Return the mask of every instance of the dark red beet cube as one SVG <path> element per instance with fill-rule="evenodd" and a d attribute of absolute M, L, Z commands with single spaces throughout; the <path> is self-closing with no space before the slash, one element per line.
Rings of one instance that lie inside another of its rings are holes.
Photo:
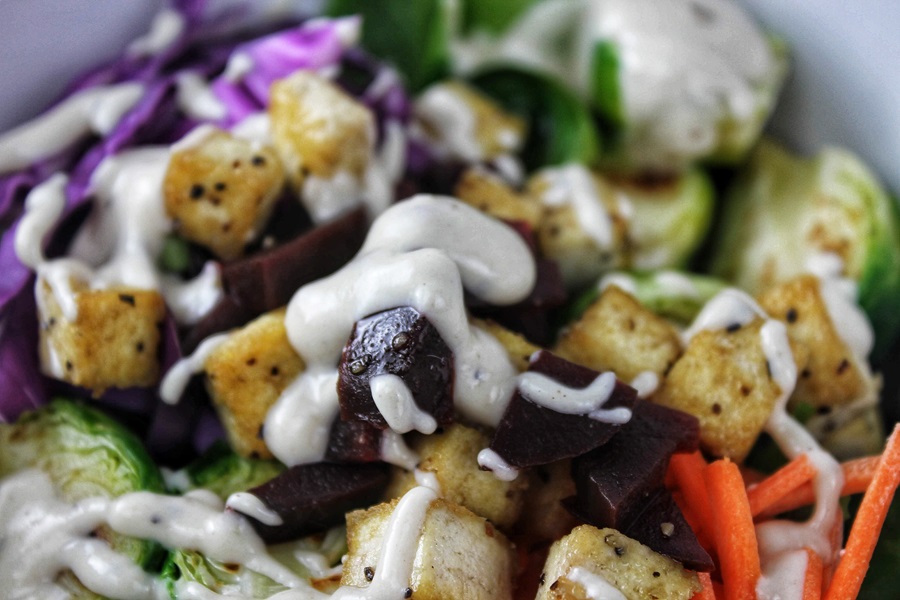
<path fill-rule="evenodd" d="M 351 510 L 372 505 L 378 501 L 389 480 L 389 466 L 383 463 L 349 465 L 325 463 L 316 463 L 292 467 L 269 481 L 248 491 L 256 496 L 270 509 L 281 517 L 283 524 L 276 526 L 266 525 L 248 516 L 256 531 L 266 543 L 277 543 L 296 539 L 328 528 L 343 522 L 345 513 Z"/>
<path fill-rule="evenodd" d="M 371 393 L 370 380 L 378 375 L 391 374 L 401 378 L 411 393 L 418 408 L 434 417 L 439 425 L 447 425 L 453 422 L 453 391 L 454 371 L 453 354 L 436 329 L 422 314 L 410 307 L 400 307 L 385 311 L 358 321 L 343 352 L 339 368 L 338 390 L 342 420 L 364 421 L 384 430 L 389 426 L 376 405 Z"/>
<path fill-rule="evenodd" d="M 712 560 L 699 544 L 671 497 L 662 485 L 671 455 L 675 452 L 696 450 L 699 442 L 699 427 L 696 418 L 673 409 L 638 400 L 633 407 L 632 419 L 602 447 L 573 460 L 572 471 L 576 486 L 576 496 L 565 502 L 570 511 L 586 521 L 599 527 L 613 527 L 659 552 L 682 562 L 691 569 L 712 570 Z"/>
<path fill-rule="evenodd" d="M 521 468 L 544 464 L 581 455 L 605 444 L 623 426 L 599 421 L 586 416 L 560 413 L 532 402 L 517 391 L 505 412 L 491 441 L 490 447 L 510 465 Z M 529 367 L 529 371 L 542 373 L 572 388 L 581 389 L 589 386 L 600 373 L 570 362 L 546 351 L 537 353 Z M 636 398 L 636 390 L 617 380 L 614 390 L 603 408 L 632 407 Z"/>
<path fill-rule="evenodd" d="M 382 437 L 382 430 L 364 421 L 346 421 L 336 418 L 332 426 L 328 446 L 324 457 L 326 461 L 337 462 L 363 463 L 380 461 L 382 457 L 381 449 Z"/>

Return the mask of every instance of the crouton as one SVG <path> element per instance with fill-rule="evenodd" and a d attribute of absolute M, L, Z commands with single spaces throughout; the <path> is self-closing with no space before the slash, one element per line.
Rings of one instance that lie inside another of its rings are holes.
<path fill-rule="evenodd" d="M 304 181 L 309 176 L 329 180 L 341 171 L 357 179 L 362 177 L 368 165 L 375 141 L 375 120 L 370 110 L 323 76 L 309 71 L 298 71 L 272 84 L 269 110 L 272 134 L 275 146 L 285 166 L 288 179 L 294 189 L 301 193 Z"/>
<path fill-rule="evenodd" d="M 98 397 L 108 388 L 147 387 L 157 383 L 160 375 L 160 354 L 161 330 L 165 317 L 165 302 L 157 291 L 122 287 L 97 290 L 90 290 L 85 283 L 73 279 L 69 281 L 77 308 L 77 316 L 72 320 L 67 319 L 49 284 L 41 278 L 36 288 L 39 323 L 39 353 L 42 370 L 47 375 L 90 390 Z"/>
<path fill-rule="evenodd" d="M 808 363 L 799 373 L 796 387 L 791 399 L 791 403 L 804 402 L 824 411 L 865 398 L 874 399 L 878 394 L 877 385 L 866 364 L 860 360 L 841 338 L 822 295 L 820 279 L 810 275 L 803 275 L 768 289 L 759 298 L 760 306 L 775 318 L 785 322 L 790 340 L 805 347 L 808 352 Z"/>
<path fill-rule="evenodd" d="M 460 81 L 436 83 L 424 91 L 417 100 L 414 107 L 415 116 L 427 135 L 451 157 L 471 162 L 493 158 L 518 151 L 524 141 L 526 123 L 518 117 L 505 112 L 495 101 L 472 87 Z"/>
<path fill-rule="evenodd" d="M 442 432 L 434 435 L 418 437 L 410 446 L 420 457 L 418 471 L 433 474 L 439 486 L 442 497 L 460 505 L 487 519 L 505 532 L 518 519 L 523 502 L 523 495 L 528 486 L 528 479 L 523 475 L 510 482 L 502 481 L 489 472 L 480 470 L 477 458 L 479 452 L 490 445 L 490 437 L 482 431 L 459 424 L 454 424 Z M 400 497 L 416 485 L 415 474 L 404 471 L 397 471 L 387 491 L 387 498 Z"/>
<path fill-rule="evenodd" d="M 613 187 L 601 177 L 578 165 L 568 165 L 563 167 L 549 168 L 538 172 L 529 181 L 525 190 L 544 204 L 544 213 L 537 229 L 538 244 L 544 255 L 557 261 L 565 284 L 571 289 L 594 283 L 603 272 L 626 265 L 628 261 L 627 239 L 628 223 L 628 210 Z"/>
<path fill-rule="evenodd" d="M 212 128 L 194 134 L 199 138 L 191 143 L 175 146 L 163 184 L 166 211 L 174 220 L 176 231 L 186 238 L 208 248 L 221 259 L 228 260 L 241 256 L 245 246 L 260 234 L 270 216 L 284 184 L 284 174 L 281 164 L 272 148 L 237 138 L 226 132 Z"/>
<path fill-rule="evenodd" d="M 443 498 L 435 498 L 428 506 L 423 523 L 414 542 L 417 547 L 408 580 L 408 596 L 420 600 L 440 600 L 450 598 L 473 600 L 502 600 L 512 598 L 513 580 L 516 569 L 516 558 L 512 546 L 502 533 L 489 522 L 466 509 Z M 364 510 L 353 511 L 347 515 L 348 552 L 344 562 L 342 585 L 366 588 L 377 577 L 384 539 L 389 534 L 388 525 L 393 512 L 408 495 Z"/>
<path fill-rule="evenodd" d="M 524 372 L 528 367 L 530 363 L 530 357 L 541 348 L 527 340 L 524 336 L 516 332 L 512 331 L 493 321 L 487 320 L 473 319 L 472 323 L 476 327 L 490 334 L 497 339 L 506 350 L 509 358 L 512 363 L 519 372 Z"/>
<path fill-rule="evenodd" d="M 271 453 L 262 439 L 262 428 L 267 412 L 283 391 L 305 367 L 305 363 L 289 343 L 284 323 L 284 308 L 263 315 L 230 334 L 229 338 L 209 355 L 205 363 L 206 386 L 225 428 L 231 445 L 237 453 L 248 457 L 271 458 Z"/>
<path fill-rule="evenodd" d="M 576 487 L 571 474 L 571 460 L 563 460 L 529 469 L 530 474 L 534 481 L 525 497 L 521 518 L 515 527 L 518 539 L 527 540 L 531 546 L 540 546 L 558 539 L 574 528 L 579 521 L 564 507 L 562 500 L 576 495 Z"/>
<path fill-rule="evenodd" d="M 589 525 L 581 525 L 551 547 L 535 600 L 585 600 L 596 596 L 589 594 L 586 588 L 593 582 L 596 587 L 609 586 L 616 589 L 628 600 L 660 599 L 675 600 L 691 598 L 701 587 L 697 575 L 687 570 L 679 563 L 658 553 L 613 529 L 599 529 Z"/>
<path fill-rule="evenodd" d="M 661 381 L 670 368 L 681 354 L 681 342 L 676 327 L 643 306 L 632 296 L 615 285 L 611 285 L 604 290 L 596 301 L 588 307 L 579 319 L 564 330 L 556 344 L 555 352 L 568 360 L 599 371 L 612 371 L 621 379 L 627 382 L 633 381 L 641 372 L 651 371 Z"/>
<path fill-rule="evenodd" d="M 457 182 L 454 192 L 455 196 L 464 202 L 496 218 L 511 221 L 522 221 L 528 223 L 531 227 L 536 228 L 541 218 L 543 211 L 542 205 L 530 197 L 519 193 L 514 190 L 498 176 L 483 169 L 471 168 L 465 171 Z"/>
<path fill-rule="evenodd" d="M 772 379 L 760 337 L 760 331 L 766 320 L 758 318 L 738 328 L 700 331 L 691 339 L 683 354 L 674 364 L 661 387 L 653 397 L 654 402 L 692 414 L 699 419 L 701 434 L 701 446 L 715 456 L 726 456 L 739 463 L 744 459 L 765 425 L 781 392 L 777 383 Z M 805 354 L 800 347 L 792 344 L 795 361 L 801 368 L 805 363 Z"/>

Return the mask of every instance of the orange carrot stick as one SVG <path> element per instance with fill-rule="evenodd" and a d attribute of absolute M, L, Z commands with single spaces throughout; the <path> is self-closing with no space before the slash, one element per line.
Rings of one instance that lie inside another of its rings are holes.
<path fill-rule="evenodd" d="M 857 597 L 894 494 L 900 482 L 900 424 L 897 424 L 889 438 L 877 467 L 873 478 L 863 498 L 850 532 L 844 553 L 838 564 L 825 596 L 825 600 L 843 600 Z"/>
<path fill-rule="evenodd" d="M 716 598 L 711 578 L 709 573 L 701 572 L 697 573 L 702 587 L 701 590 L 696 593 L 692 596 L 691 600 L 716 600 Z"/>
<path fill-rule="evenodd" d="M 698 519 L 701 527 L 708 535 L 713 536 L 712 524 L 709 520 L 710 511 L 709 499 L 703 474 L 707 463 L 698 450 L 692 453 L 685 453 L 673 454 L 670 461 L 669 470 L 675 481 L 676 486 L 682 493 L 686 503 Z"/>
<path fill-rule="evenodd" d="M 821 600 L 824 566 L 821 557 L 815 552 L 808 548 L 805 548 L 808 559 L 806 574 L 804 582 L 803 600 Z"/>
<path fill-rule="evenodd" d="M 872 480 L 881 456 L 870 456 L 848 461 L 841 464 L 844 477 L 844 484 L 841 491 L 842 496 L 861 493 L 865 491 Z M 812 482 L 807 482 L 784 496 L 759 513 L 754 513 L 755 516 L 771 517 L 804 506 L 812 504 L 816 498 Z"/>
<path fill-rule="evenodd" d="M 729 600 L 754 600 L 756 596 L 756 587 L 761 571 L 757 540 L 748 499 L 740 471 L 737 465 L 726 458 L 712 463 L 704 470 L 704 477 L 709 498 L 712 520 L 715 526 L 715 541 L 720 563 L 720 570 L 724 587 L 724 599 Z"/>
<path fill-rule="evenodd" d="M 749 488 L 747 493 L 752 515 L 757 516 L 799 487 L 813 479 L 816 474 L 816 469 L 810 462 L 806 454 L 802 454 L 759 483 Z"/>

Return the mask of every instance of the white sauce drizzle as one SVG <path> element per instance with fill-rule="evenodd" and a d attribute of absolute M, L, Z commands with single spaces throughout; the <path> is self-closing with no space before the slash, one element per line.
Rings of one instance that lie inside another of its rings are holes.
<path fill-rule="evenodd" d="M 61 215 L 65 207 L 65 188 L 68 182 L 68 177 L 62 173 L 56 173 L 30 191 L 25 200 L 25 213 L 15 233 L 15 250 L 17 255 L 22 263 L 33 270 L 37 270 L 45 261 L 43 250 L 43 242 Z"/>
<path fill-rule="evenodd" d="M 169 274 L 160 274 L 160 290 L 168 307 L 177 323 L 184 325 L 193 325 L 200 321 L 220 300 L 224 293 L 221 281 L 221 274 L 219 264 L 209 260 L 195 278 L 186 281 Z"/>
<path fill-rule="evenodd" d="M 570 164 L 565 166 L 541 170 L 540 178 L 548 184 L 541 200 L 549 206 L 571 205 L 581 228 L 601 249 L 607 250 L 612 248 L 614 244 L 612 220 L 589 169 L 582 164 Z"/>
<path fill-rule="evenodd" d="M 513 481 L 519 476 L 519 470 L 506 462 L 500 455 L 490 448 L 485 448 L 480 451 L 477 457 L 477 462 L 481 468 L 491 471 L 498 480 L 505 481 Z"/>
<path fill-rule="evenodd" d="M 281 516 L 269 507 L 257 496 L 248 492 L 237 492 L 230 495 L 226 500 L 225 507 L 253 518 L 265 525 L 272 526 L 279 526 L 283 524 L 283 520 Z"/>
<path fill-rule="evenodd" d="M 133 600 L 160 600 L 167 597 L 163 582 L 146 573 L 127 557 L 114 551 L 101 539 L 92 537 L 92 532 L 103 524 L 124 535 L 155 540 L 167 547 L 198 550 L 213 560 L 243 565 L 288 587 L 303 589 L 307 584 L 268 554 L 264 544 L 246 520 L 233 512 L 224 510 L 222 502 L 210 492 L 198 490 L 183 496 L 168 496 L 147 492 L 132 492 L 113 499 L 97 497 L 70 504 L 59 499 L 48 476 L 39 470 L 25 470 L 6 478 L 0 485 L 0 550 L 0 572 L 10 599 L 68 598 L 55 582 L 60 571 L 71 569 L 86 586 L 103 596 Z M 28 556 L 28 561 L 22 563 L 21 556 Z"/>
<path fill-rule="evenodd" d="M 159 387 L 159 394 L 161 399 L 168 404 L 175 404 L 179 401 L 192 377 L 202 372 L 206 361 L 229 337 L 229 333 L 219 333 L 211 336 L 202 341 L 192 354 L 176 362 L 165 374 Z"/>
<path fill-rule="evenodd" d="M 215 94 L 205 79 L 196 73 L 185 72 L 178 75 L 176 82 L 176 101 L 181 111 L 189 117 L 199 120 L 219 121 L 227 116 L 227 107 Z"/>
<path fill-rule="evenodd" d="M 581 389 L 569 387 L 541 373 L 528 371 L 518 375 L 518 392 L 528 400 L 559 413 L 574 415 L 586 415 L 591 419 L 613 424 L 624 424 L 630 420 L 631 412 L 628 408 L 618 407 L 611 409 L 603 409 L 604 405 L 609 399 L 616 385 L 616 375 L 608 371 L 599 375 L 586 387 Z"/>
<path fill-rule="evenodd" d="M 479 162 L 486 155 L 477 138 L 477 122 L 474 112 L 461 96 L 450 87 L 438 84 L 430 87 L 417 98 L 414 105 L 414 113 L 417 119 L 425 124 L 431 133 L 430 138 L 437 145 L 437 149 L 449 157 L 456 158 L 469 162 Z"/>
<path fill-rule="evenodd" d="M 151 23 L 149 31 L 143 36 L 136 39 L 128 45 L 127 53 L 134 56 L 151 56 L 159 54 L 167 49 L 182 35 L 187 25 L 183 16 L 177 11 L 167 8 L 158 12 Z"/>
<path fill-rule="evenodd" d="M 82 138 L 92 133 L 103 136 L 111 132 L 125 114 L 132 109 L 145 92 L 144 85 L 133 82 L 107 86 L 98 86 L 77 92 L 40 116 L 9 131 L 0 137 L 0 175 L 25 168 L 37 161 L 54 156 Z"/>
<path fill-rule="evenodd" d="M 637 392 L 637 396 L 642 399 L 645 399 L 655 393 L 659 387 L 660 383 L 660 378 L 654 371 L 642 371 L 634 378 L 630 384 Z"/>
<path fill-rule="evenodd" d="M 806 572 L 808 564 L 808 555 L 804 549 L 784 552 L 768 558 L 762 565 L 763 574 L 758 582 L 756 590 L 758 600 L 802 600 L 803 596 Z"/>
<path fill-rule="evenodd" d="M 574 567 L 569 570 L 565 576 L 568 580 L 579 585 L 583 588 L 585 593 L 590 600 L 626 600 L 626 598 L 619 589 L 614 586 L 601 576 L 581 567 Z"/>
<path fill-rule="evenodd" d="M 700 297 L 699 291 L 693 281 L 685 274 L 680 272 L 668 270 L 658 272 L 654 276 L 654 282 L 668 294 L 675 296 L 681 296 L 696 299 Z"/>
<path fill-rule="evenodd" d="M 425 522 L 428 508 L 437 497 L 435 491 L 427 487 L 415 487 L 404 495 L 393 510 L 385 531 L 374 576 L 368 587 L 362 588 L 342 587 L 331 597 L 336 600 L 403 600 L 406 589 L 410 587 L 415 558 L 418 550 L 418 540 Z"/>
<path fill-rule="evenodd" d="M 418 486 L 426 487 L 432 489 L 439 497 L 441 494 L 441 486 L 436 474 L 430 471 L 426 471 L 416 468 L 414 471 L 414 478 Z"/>
<path fill-rule="evenodd" d="M 387 429 L 382 432 L 382 437 L 380 447 L 381 457 L 384 462 L 403 468 L 408 471 L 415 471 L 420 460 L 419 456 L 407 446 L 402 436 L 391 429 Z"/>
<path fill-rule="evenodd" d="M 319 460 L 325 450 L 332 420 L 337 413 L 336 369 L 344 345 L 357 319 L 398 306 L 411 306 L 429 318 L 453 353 L 455 360 L 454 404 L 465 417 L 486 425 L 497 424 L 515 387 L 516 371 L 496 338 L 470 325 L 464 304 L 463 287 L 482 299 L 497 304 L 512 304 L 527 296 L 535 282 L 535 267 L 529 249 L 514 231 L 470 207 L 451 198 L 420 195 L 391 207 L 374 222 L 362 249 L 354 259 L 335 274 L 302 287 L 289 302 L 285 320 L 289 341 L 309 366 L 276 402 L 267 416 L 264 431 L 266 444 L 280 460 L 290 465 Z M 330 378 L 328 390 L 309 382 L 312 377 Z M 300 395 L 292 390 L 306 388 L 320 390 Z"/>
<path fill-rule="evenodd" d="M 389 427 L 396 432 L 401 434 L 413 431 L 418 431 L 424 434 L 432 434 L 437 428 L 437 422 L 431 415 L 421 410 L 416 403 L 411 392 L 403 380 L 397 375 L 387 373 L 378 375 L 370 379 L 370 388 L 374 402 L 379 411 L 385 419 Z"/>
<path fill-rule="evenodd" d="M 637 284 L 634 278 L 628 274 L 620 272 L 611 272 L 601 278 L 597 287 L 600 292 L 604 291 L 609 287 L 614 285 L 623 291 L 633 296 L 637 297 Z"/>

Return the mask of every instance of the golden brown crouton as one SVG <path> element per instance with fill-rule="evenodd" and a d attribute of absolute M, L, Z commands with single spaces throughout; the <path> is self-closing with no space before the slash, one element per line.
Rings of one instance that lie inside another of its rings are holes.
<path fill-rule="evenodd" d="M 525 540 L 532 546 L 545 544 L 558 539 L 572 529 L 579 521 L 563 506 L 562 501 L 576 494 L 576 488 L 571 473 L 571 460 L 563 460 L 533 468 L 529 471 L 533 481 L 526 495 L 521 518 L 515 527 L 518 539 Z"/>
<path fill-rule="evenodd" d="M 241 139 L 221 130 L 211 129 L 207 133 L 197 132 L 199 140 L 176 147 L 172 154 L 163 185 L 166 211 L 174 219 L 176 230 L 186 238 L 208 248 L 221 259 L 228 260 L 240 256 L 246 244 L 256 238 L 269 218 L 284 183 L 283 169 L 273 149 Z"/>
<path fill-rule="evenodd" d="M 78 386 L 90 389 L 98 396 L 108 388 L 143 387 L 154 385 L 159 379 L 159 352 L 161 337 L 161 328 L 165 318 L 165 302 L 157 291 L 120 287 L 98 290 L 88 289 L 86 285 L 73 279 L 70 283 L 77 307 L 77 315 L 74 320 L 67 319 L 49 285 L 42 278 L 37 287 L 40 329 L 39 338 L 39 352 L 42 369 L 46 374 Z"/>
<path fill-rule="evenodd" d="M 477 458 L 480 451 L 489 446 L 490 438 L 486 433 L 460 424 L 454 424 L 441 433 L 418 437 L 410 446 L 420 456 L 419 471 L 433 474 L 439 486 L 442 497 L 460 505 L 489 520 L 498 527 L 505 531 L 518 519 L 523 501 L 523 495 L 528 486 L 528 478 L 522 474 L 512 482 L 501 481 L 490 472 L 480 470 Z M 385 497 L 392 498 L 401 496 L 417 485 L 415 475 L 405 471 L 397 471 Z"/>
<path fill-rule="evenodd" d="M 679 563 L 658 553 L 613 529 L 599 529 L 589 525 L 581 525 L 552 546 L 545 566 L 536 600 L 586 600 L 595 596 L 588 594 L 586 589 L 596 577 L 601 580 L 594 585 L 614 587 L 629 600 L 659 599 L 674 600 L 688 600 L 701 588 L 697 575 L 687 570 Z"/>
<path fill-rule="evenodd" d="M 357 178 L 362 176 L 369 162 L 375 139 L 375 122 L 370 110 L 323 76 L 310 71 L 297 71 L 288 77 L 277 81 L 272 85 L 269 112 L 274 143 L 286 169 L 288 179 L 296 190 L 300 191 L 307 174 L 327 180 L 342 170 Z"/>
<path fill-rule="evenodd" d="M 236 331 L 208 357 L 205 364 L 206 386 L 220 416 L 232 447 L 241 455 L 265 458 L 273 457 L 260 435 L 267 412 L 283 391 L 305 367 L 304 362 L 289 343 L 284 324 L 284 309 L 262 315 Z"/>
<path fill-rule="evenodd" d="M 666 373 L 681 353 L 681 343 L 678 333 L 673 325 L 644 307 L 632 296 L 615 285 L 611 285 L 604 290 L 596 301 L 583 313 L 581 317 L 564 331 L 558 340 L 555 351 L 566 359 L 599 371 L 611 370 L 621 379 L 627 382 L 633 381 L 641 372 L 651 371 L 662 381 Z"/>
<path fill-rule="evenodd" d="M 594 283 L 603 272 L 626 265 L 628 258 L 627 240 L 628 210 L 620 201 L 617 191 L 601 177 L 578 165 L 568 165 L 563 167 L 549 168 L 538 172 L 528 181 L 527 192 L 546 205 L 537 231 L 538 243 L 544 255 L 557 261 L 565 284 L 571 289 Z"/>
<path fill-rule="evenodd" d="M 764 319 L 759 318 L 736 329 L 702 330 L 693 337 L 682 355 L 674 364 L 661 388 L 653 397 L 654 402 L 693 414 L 700 422 L 702 447 L 716 456 L 726 456 L 739 462 L 744 459 L 767 421 L 781 390 L 770 375 L 760 336 Z M 805 362 L 805 355 L 801 349 L 792 344 L 795 360 L 801 367 Z"/>
<path fill-rule="evenodd" d="M 415 114 L 427 135 L 454 157 L 470 161 L 488 159 L 517 151 L 524 141 L 525 123 L 519 118 L 506 112 L 495 101 L 474 88 L 460 81 L 445 81 L 433 85 L 424 91 L 416 101 Z"/>
<path fill-rule="evenodd" d="M 531 355 L 542 348 L 528 341 L 525 337 L 518 333 L 510 330 L 495 322 L 490 320 L 473 319 L 473 325 L 485 331 L 495 337 L 506 350 L 509 358 L 518 371 L 522 372 L 528 369 Z"/>
<path fill-rule="evenodd" d="M 511 598 L 516 567 L 515 553 L 505 536 L 489 522 L 468 510 L 445 499 L 437 498 L 430 503 L 426 512 L 424 523 L 415 542 L 416 546 L 415 557 L 408 580 L 411 597 L 418 600 L 441 600 L 453 598 L 471 600 L 502 600 Z M 367 587 L 378 574 L 383 540 L 388 533 L 388 523 L 400 500 L 395 500 L 368 509 L 351 512 L 347 516 L 348 553 L 344 562 L 342 585 Z"/>
<path fill-rule="evenodd" d="M 530 197 L 516 192 L 504 181 L 498 176 L 483 169 L 471 168 L 465 171 L 457 182 L 454 192 L 455 196 L 464 202 L 496 218 L 511 221 L 524 221 L 533 227 L 537 227 L 544 209 L 541 204 Z"/>
<path fill-rule="evenodd" d="M 775 286 L 764 292 L 759 299 L 760 306 L 775 318 L 785 322 L 791 340 L 805 347 L 808 352 L 808 363 L 799 373 L 796 387 L 790 402 L 805 402 L 815 407 L 834 407 L 851 403 L 862 398 L 874 398 L 877 394 L 877 386 L 868 368 L 848 347 L 838 333 L 822 296 L 820 279 L 810 275 L 804 275 Z"/>

